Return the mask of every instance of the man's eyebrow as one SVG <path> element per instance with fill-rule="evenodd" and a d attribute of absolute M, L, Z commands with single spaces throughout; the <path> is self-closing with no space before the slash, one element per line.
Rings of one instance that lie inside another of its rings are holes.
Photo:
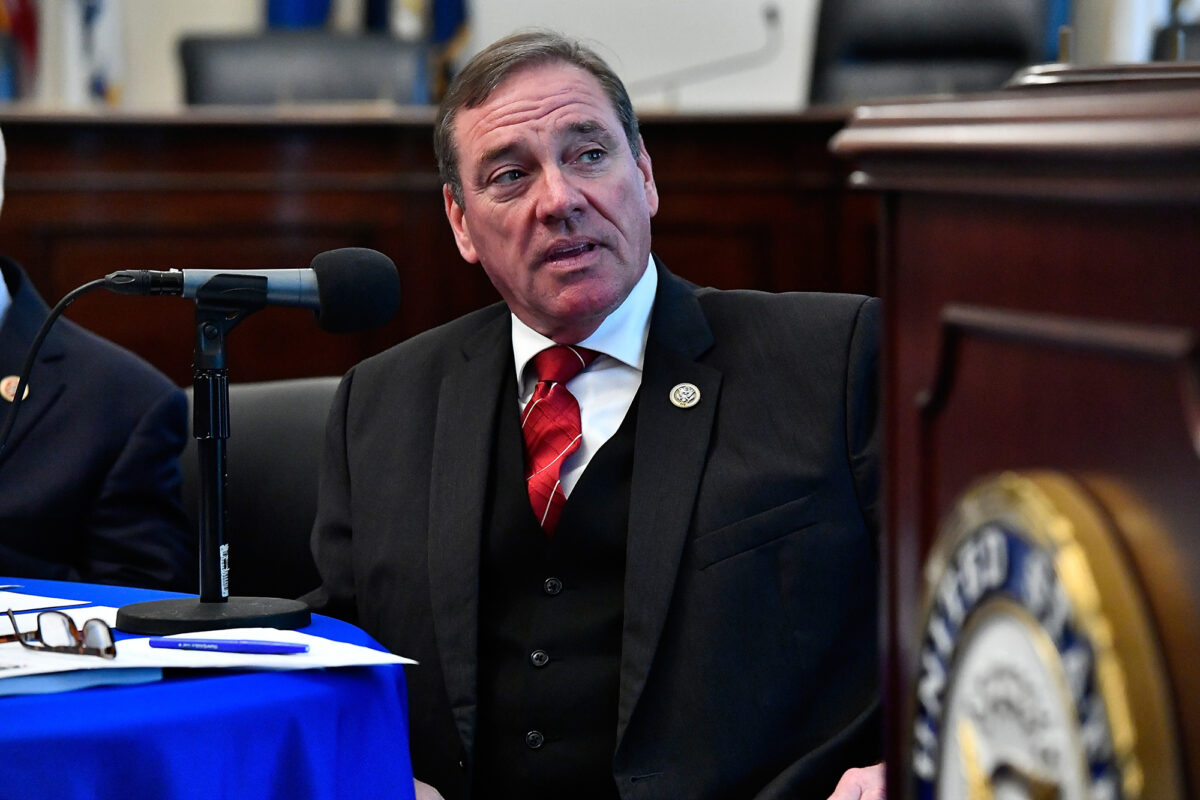
<path fill-rule="evenodd" d="M 583 120 L 569 124 L 567 129 L 572 133 L 582 136 L 595 136 L 602 139 L 611 140 L 615 139 L 613 132 L 605 125 L 600 122 L 593 120 Z"/>
<path fill-rule="evenodd" d="M 518 145 L 513 142 L 504 143 L 484 152 L 479 161 L 480 165 L 485 167 L 493 162 L 505 159 L 518 150 Z"/>
<path fill-rule="evenodd" d="M 573 135 L 583 137 L 592 137 L 602 140 L 605 144 L 610 146 L 617 139 L 609 127 L 596 120 L 581 120 L 567 125 L 567 131 Z M 517 142 L 505 142 L 483 152 L 477 164 L 482 171 L 495 162 L 506 160 L 521 150 L 521 144 Z"/>

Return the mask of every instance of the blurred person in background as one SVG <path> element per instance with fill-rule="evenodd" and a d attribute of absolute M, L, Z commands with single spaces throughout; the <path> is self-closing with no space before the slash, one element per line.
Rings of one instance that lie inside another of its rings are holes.
<path fill-rule="evenodd" d="M 15 423 L 0 455 L 0 576 L 80 581 L 195 592 L 198 582 L 198 542 L 180 505 L 180 455 L 188 435 L 187 402 L 183 392 L 165 376 L 136 355 L 62 318 L 56 320 L 35 361 Z M 6 257 L 0 259 L 0 429 L 8 419 L 20 374 L 32 342 L 50 310 L 20 266 Z M 0 186 L 7 154 L 0 136 Z"/>

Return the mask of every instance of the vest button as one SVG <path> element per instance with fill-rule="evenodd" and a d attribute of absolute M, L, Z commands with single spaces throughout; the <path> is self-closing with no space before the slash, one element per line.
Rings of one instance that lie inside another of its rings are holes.
<path fill-rule="evenodd" d="M 561 580 L 555 577 L 552 577 L 545 579 L 543 587 L 545 594 L 552 596 L 558 595 L 563 590 L 563 584 Z"/>
<path fill-rule="evenodd" d="M 525 742 L 528 748 L 536 750 L 540 748 L 544 744 L 545 738 L 541 732 L 536 730 L 531 730 L 525 734 Z"/>
<path fill-rule="evenodd" d="M 539 649 L 534 651 L 530 655 L 530 662 L 536 667 L 544 667 L 549 663 L 550 659 L 549 655 L 543 650 Z"/>

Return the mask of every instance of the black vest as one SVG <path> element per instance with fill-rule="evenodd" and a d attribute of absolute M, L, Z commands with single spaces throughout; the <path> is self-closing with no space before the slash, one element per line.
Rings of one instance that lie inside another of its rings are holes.
<path fill-rule="evenodd" d="M 622 623 L 625 552 L 636 411 L 636 400 L 616 434 L 596 453 L 568 499 L 552 539 L 541 530 L 530 507 L 524 481 L 523 447 L 517 414 L 501 414 L 495 458 L 490 473 L 488 521 L 481 567 L 479 655 L 479 720 L 474 749 L 475 797 L 568 797 L 579 800 L 619 797 L 611 774 L 616 732 Z"/>

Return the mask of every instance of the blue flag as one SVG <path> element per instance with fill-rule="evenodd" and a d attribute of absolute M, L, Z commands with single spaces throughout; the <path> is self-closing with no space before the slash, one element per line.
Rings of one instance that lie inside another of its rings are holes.
<path fill-rule="evenodd" d="M 434 44 L 440 47 L 450 46 L 455 40 L 465 37 L 467 20 L 467 13 L 465 0 L 432 0 L 432 20 L 431 39 Z"/>
<path fill-rule="evenodd" d="M 466 0 L 431 0 L 430 37 L 434 55 L 434 67 L 432 77 L 432 95 L 435 100 L 440 99 L 454 74 L 457 59 L 465 47 L 468 36 L 468 25 Z"/>
<path fill-rule="evenodd" d="M 330 11 L 330 0 L 267 0 L 267 24 L 270 29 L 300 29 L 325 27 Z"/>
<path fill-rule="evenodd" d="M 1070 0 L 1047 0 L 1047 7 L 1045 48 L 1045 61 L 1053 62 L 1059 59 L 1059 31 L 1061 27 L 1070 23 Z"/>

